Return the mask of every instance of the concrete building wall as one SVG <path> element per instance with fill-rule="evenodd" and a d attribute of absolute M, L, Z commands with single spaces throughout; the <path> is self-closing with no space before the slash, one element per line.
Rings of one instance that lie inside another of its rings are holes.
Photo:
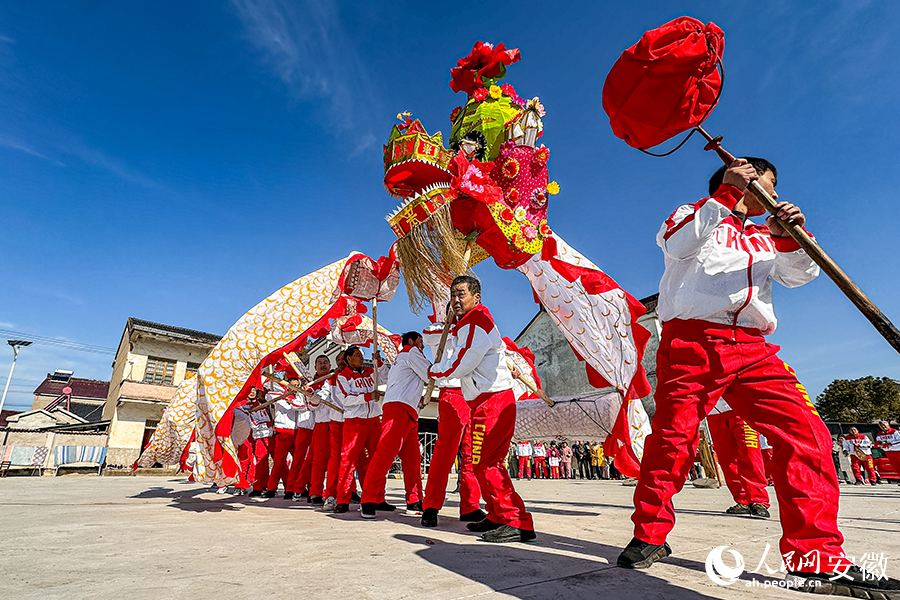
<path fill-rule="evenodd" d="M 107 465 L 122 466 L 130 466 L 139 456 L 147 421 L 159 421 L 167 404 L 163 403 L 140 403 L 124 401 L 118 406 L 111 423 L 108 444 Z"/>
<path fill-rule="evenodd" d="M 595 395 L 611 388 L 596 389 L 588 381 L 584 363 L 578 359 L 562 333 L 546 312 L 541 311 L 516 339 L 517 345 L 529 347 L 535 355 L 535 365 L 544 389 L 550 397 Z M 651 337 L 647 344 L 642 362 L 651 386 L 656 389 L 656 356 L 661 328 L 655 309 L 644 314 L 637 322 L 651 333 Z M 651 418 L 655 411 L 655 405 L 651 395 L 641 400 L 646 411 Z"/>
<path fill-rule="evenodd" d="M 594 395 L 599 392 L 588 381 L 584 363 L 578 360 L 565 337 L 546 312 L 541 311 L 525 330 L 519 336 L 515 342 L 520 346 L 528 346 L 535 355 L 535 365 L 544 390 L 551 397 L 563 396 Z"/>

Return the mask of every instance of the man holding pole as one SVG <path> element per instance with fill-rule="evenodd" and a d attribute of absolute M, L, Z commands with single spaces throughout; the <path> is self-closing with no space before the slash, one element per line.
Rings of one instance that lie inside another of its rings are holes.
<path fill-rule="evenodd" d="M 358 346 L 350 346 L 345 352 L 346 367 L 336 375 L 341 403 L 345 411 L 342 435 L 342 445 L 335 513 L 348 513 L 352 490 L 355 486 L 353 472 L 359 467 L 361 477 L 365 480 L 365 470 L 361 463 L 368 463 L 375 452 L 380 435 L 382 408 L 379 400 L 382 394 L 375 389 L 373 369 L 364 366 L 362 352 Z M 379 366 L 380 358 L 377 354 L 373 357 L 383 377 L 387 375 L 387 366 Z"/>
<path fill-rule="evenodd" d="M 385 502 L 385 490 L 387 474 L 396 456 L 400 456 L 406 493 L 407 513 L 420 515 L 422 507 L 421 456 L 419 448 L 418 425 L 418 408 L 423 386 L 428 381 L 428 370 L 431 364 L 422 352 L 423 344 L 422 334 L 414 331 L 402 334 L 403 347 L 389 373 L 382 408 L 383 414 L 380 437 L 374 455 L 370 461 L 364 481 L 361 506 L 361 516 L 366 519 L 374 519 L 376 510 L 392 511 L 395 507 Z"/>
<path fill-rule="evenodd" d="M 487 516 L 480 508 L 480 490 L 472 464 L 471 410 L 463 397 L 459 379 L 447 378 L 436 381 L 439 389 L 438 408 L 438 436 L 434 446 L 426 482 L 421 525 L 425 527 L 437 527 L 438 515 L 444 503 L 450 471 L 458 456 L 458 477 L 460 522 L 479 522 Z M 442 327 L 426 328 L 423 341 L 432 348 L 433 355 L 438 360 L 436 355 Z M 448 343 L 443 356 L 448 358 L 453 352 L 452 345 Z"/>
<path fill-rule="evenodd" d="M 839 486 L 830 456 L 831 440 L 828 430 L 792 369 L 777 357 L 778 347 L 767 343 L 764 336 L 774 333 L 777 323 L 771 301 L 772 280 L 793 288 L 816 278 L 820 270 L 772 214 L 762 227 L 747 220 L 766 211 L 747 186 L 754 180 L 776 201 L 777 169 L 764 159 L 746 157 L 718 170 L 709 181 L 710 196 L 693 205 L 680 206 L 664 223 L 656 239 L 665 257 L 665 271 L 660 284 L 659 313 L 663 325 L 657 361 L 656 413 L 653 418 L 653 433 L 646 439 L 639 483 L 635 490 L 634 537 L 618 558 L 619 567 L 644 568 L 672 553 L 665 539 L 675 522 L 672 498 L 683 487 L 698 443 L 698 425 L 724 393 L 735 413 L 768 439 L 773 448 L 774 475 L 783 532 L 779 547 L 788 572 L 788 584 L 795 589 L 856 596 L 853 590 L 900 589 L 897 580 L 878 579 L 851 563 L 842 550 L 843 537 L 837 528 Z M 806 219 L 799 207 L 786 202 L 776 203 L 778 219 L 803 227 Z"/>
<path fill-rule="evenodd" d="M 464 398 L 472 410 L 473 467 L 489 513 L 485 519 L 467 526 L 472 531 L 483 532 L 482 540 L 498 543 L 533 540 L 535 536 L 531 514 L 527 512 L 521 498 L 515 491 L 508 473 L 503 464 L 514 432 L 516 409 L 513 389 L 513 376 L 507 364 L 504 342 L 487 308 L 481 304 L 481 285 L 479 279 L 465 275 L 454 278 L 451 287 L 451 306 L 458 320 L 453 328 L 453 354 L 430 369 L 430 376 L 436 378 L 459 377 Z"/>

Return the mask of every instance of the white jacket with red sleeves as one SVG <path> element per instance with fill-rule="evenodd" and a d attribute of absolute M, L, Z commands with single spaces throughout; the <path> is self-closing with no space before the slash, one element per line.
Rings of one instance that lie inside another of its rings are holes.
<path fill-rule="evenodd" d="M 767 228 L 742 219 L 732 210 L 744 194 L 732 185 L 721 185 L 713 196 L 694 204 L 681 206 L 666 220 L 657 236 L 657 244 L 662 248 L 665 259 L 665 272 L 660 283 L 658 312 L 662 323 L 674 319 L 697 319 L 721 324 L 757 329 L 764 335 L 774 333 L 777 323 L 771 299 L 772 280 L 788 287 L 797 287 L 814 279 L 819 273 L 819 268 L 792 238 L 774 238 Z"/>
<path fill-rule="evenodd" d="M 453 339 L 453 354 L 430 368 L 430 375 L 436 378 L 459 377 L 463 396 L 468 401 L 473 400 L 483 393 L 505 391 L 513 388 L 513 379 L 505 357 L 505 345 L 489 311 L 484 305 L 479 304 L 463 316 L 452 329 Z"/>
<path fill-rule="evenodd" d="M 453 355 L 453 337 L 449 335 L 446 341 L 442 358 L 436 356 L 443 330 L 443 325 L 437 324 L 426 327 L 423 333 L 423 341 L 431 350 L 432 355 L 438 363 L 439 362 Z M 439 388 L 460 388 L 461 384 L 458 378 L 441 378 L 436 380 L 436 386 Z"/>
<path fill-rule="evenodd" d="M 431 363 L 417 346 L 406 346 L 398 354 L 397 358 L 388 375 L 386 388 L 383 403 L 400 402 L 408 405 L 418 412 L 418 406 L 423 394 L 424 385 L 428 379 L 428 371 Z"/>
<path fill-rule="evenodd" d="M 375 389 L 373 369 L 364 366 L 361 371 L 356 371 L 348 366 L 337 374 L 337 383 L 341 404 L 344 409 L 344 419 L 361 418 L 373 418 L 382 416 L 381 404 L 374 398 L 372 393 Z M 384 381 L 390 370 L 383 365 L 379 370 L 379 380 Z"/>
<path fill-rule="evenodd" d="M 311 387 L 313 394 L 309 399 L 310 408 L 314 412 L 315 420 L 315 424 L 325 424 L 331 422 L 334 410 L 319 401 L 324 400 L 331 402 L 332 394 L 330 380 L 326 380 Z"/>

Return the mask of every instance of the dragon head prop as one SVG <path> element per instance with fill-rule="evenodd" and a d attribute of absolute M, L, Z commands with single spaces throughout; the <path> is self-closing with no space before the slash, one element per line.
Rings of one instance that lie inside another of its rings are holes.
<path fill-rule="evenodd" d="M 466 102 L 451 111 L 450 149 L 444 147 L 442 132 L 429 135 L 419 120 L 404 112 L 405 122 L 394 126 L 384 150 L 384 184 L 389 193 L 402 201 L 386 218 L 398 238 L 397 251 L 412 308 L 417 312 L 458 274 L 491 255 L 500 268 L 516 268 L 542 249 L 544 238 L 552 233 L 547 224 L 548 197 L 559 192 L 558 183 L 550 181 L 548 170 L 549 149 L 536 143 L 543 133 L 544 108 L 538 97 L 523 99 L 510 84 L 497 85 L 506 76 L 506 67 L 520 60 L 519 50 L 477 41 L 470 54 L 459 61 L 451 71 L 451 90 L 468 94 Z M 476 240 L 468 265 L 463 257 L 467 239 Z"/>

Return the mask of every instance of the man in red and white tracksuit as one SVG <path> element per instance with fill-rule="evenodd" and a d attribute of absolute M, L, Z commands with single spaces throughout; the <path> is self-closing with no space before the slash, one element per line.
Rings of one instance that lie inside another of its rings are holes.
<path fill-rule="evenodd" d="M 253 491 L 248 496 L 253 497 L 262 496 L 266 489 L 269 475 L 269 463 L 270 443 L 274 435 L 273 421 L 268 408 L 253 410 L 265 400 L 265 395 L 263 391 L 256 388 L 251 388 L 248 398 L 247 411 L 250 419 L 251 433 L 248 441 L 251 445 L 248 453 L 240 457 L 247 481 L 252 482 Z"/>
<path fill-rule="evenodd" d="M 363 353 L 357 346 L 352 346 L 345 351 L 346 367 L 337 374 L 337 386 L 340 393 L 341 403 L 345 411 L 342 435 L 342 445 L 335 513 L 348 513 L 352 492 L 355 487 L 354 472 L 359 467 L 361 479 L 365 482 L 365 470 L 362 463 L 370 461 L 376 449 L 381 430 L 382 407 L 379 401 L 382 393 L 375 389 L 373 369 L 363 366 Z M 381 365 L 378 377 L 383 381 L 388 372 L 388 367 Z"/>
<path fill-rule="evenodd" d="M 479 280 L 470 276 L 456 277 L 451 286 L 451 306 L 458 320 L 453 328 L 453 354 L 431 368 L 429 376 L 437 378 L 458 377 L 460 381 L 463 395 L 472 410 L 472 461 L 488 514 L 484 520 L 466 525 L 469 530 L 483 532 L 482 539 L 491 542 L 527 541 L 535 538 L 532 517 L 526 510 L 521 497 L 516 493 L 504 463 L 515 427 L 516 407 L 512 373 L 507 365 L 504 342 L 487 308 L 481 304 L 481 286 Z"/>
<path fill-rule="evenodd" d="M 546 446 L 540 441 L 535 441 L 533 444 L 534 466 L 534 478 L 548 478 L 547 466 L 546 462 L 547 454 Z"/>
<path fill-rule="evenodd" d="M 888 460 L 896 473 L 900 474 L 900 431 L 891 428 L 887 421 L 883 420 L 879 422 L 879 431 L 876 435 L 875 447 L 883 449 Z"/>
<path fill-rule="evenodd" d="M 878 477 L 874 467 L 874 462 L 871 454 L 872 442 L 868 436 L 860 433 L 856 427 L 851 427 L 848 435 L 844 436 L 843 449 L 845 455 L 849 455 L 853 474 L 856 480 L 857 484 L 864 483 L 869 483 L 872 485 L 877 485 Z M 857 449 L 866 457 L 863 459 L 859 458 L 856 454 Z"/>
<path fill-rule="evenodd" d="M 327 475 L 325 488 L 323 493 L 325 499 L 322 510 L 331 511 L 335 510 L 341 457 L 344 420 L 343 406 L 341 402 L 340 390 L 337 385 L 337 374 L 346 367 L 346 362 L 344 357 L 345 351 L 340 351 L 335 358 L 336 364 L 333 376 L 328 379 L 331 396 L 331 403 L 342 410 L 331 409 L 329 429 L 330 437 L 330 454 L 326 471 Z"/>
<path fill-rule="evenodd" d="M 775 190 L 777 171 L 767 160 L 736 159 L 730 167 L 720 169 L 710 181 L 710 197 L 678 208 L 663 225 L 656 239 L 665 257 L 665 271 L 661 281 L 658 309 L 663 324 L 657 359 L 656 411 L 652 423 L 653 432 L 646 439 L 639 482 L 635 491 L 634 538 L 617 559 L 619 567 L 644 568 L 672 553 L 665 539 L 676 522 L 672 498 L 683 487 L 697 448 L 699 424 L 723 394 L 736 414 L 767 439 L 773 448 L 774 476 L 783 533 L 780 548 L 792 587 L 833 586 L 834 570 L 843 571 L 842 584 L 861 588 L 888 585 L 850 564 L 842 549 L 843 537 L 837 527 L 839 487 L 831 456 L 832 441 L 828 430 L 792 369 L 777 356 L 778 347 L 764 341 L 777 327 L 771 300 L 772 281 L 794 288 L 816 278 L 820 270 L 772 215 L 763 227 L 746 220 L 766 211 L 747 186 L 754 180 L 777 201 Z M 805 217 L 797 206 L 779 201 L 776 206 L 777 219 L 803 226 Z"/>
<path fill-rule="evenodd" d="M 459 520 L 465 522 L 479 522 L 487 516 L 480 508 L 481 493 L 472 463 L 472 444 L 471 411 L 462 394 L 461 385 L 459 378 L 441 378 L 436 381 L 436 386 L 439 390 L 438 405 L 438 437 L 433 447 L 426 485 L 421 524 L 425 527 L 437 527 L 438 515 L 444 504 L 450 471 L 454 463 L 459 459 L 457 470 L 459 493 Z M 443 328 L 438 323 L 425 329 L 423 337 L 424 343 L 430 347 L 434 356 L 440 341 Z M 453 338 L 447 337 L 443 359 L 453 355 Z"/>
<path fill-rule="evenodd" d="M 760 518 L 768 518 L 769 497 L 759 434 L 734 412 L 724 399 L 720 399 L 706 418 L 715 451 L 725 476 L 727 486 L 736 504 L 725 511 L 730 514 L 745 515 Z"/>
<path fill-rule="evenodd" d="M 309 399 L 310 406 L 315 416 L 315 423 L 310 451 L 311 459 L 309 502 L 315 506 L 324 506 L 325 481 L 327 470 L 331 455 L 331 433 L 330 428 L 333 410 L 320 400 L 331 401 L 331 383 L 326 379 L 308 388 L 313 392 L 314 396 Z M 321 378 L 329 373 L 331 369 L 330 361 L 326 355 L 321 355 L 316 358 L 315 365 L 315 379 Z"/>
<path fill-rule="evenodd" d="M 305 403 L 292 395 L 288 395 L 274 402 L 274 426 L 275 434 L 270 447 L 273 458 L 273 467 L 269 477 L 265 497 L 270 498 L 275 496 L 279 482 L 283 482 L 285 487 L 285 499 L 292 500 L 294 491 L 291 486 L 290 473 L 291 469 L 286 458 L 291 455 L 291 465 L 298 461 L 302 461 L 303 457 L 297 457 L 298 447 L 298 437 L 297 426 L 300 413 L 307 412 Z M 266 397 L 267 401 L 271 400 L 281 395 L 287 390 L 269 379 L 264 385 L 267 391 Z M 301 448 L 304 454 L 307 449 Z"/>
<path fill-rule="evenodd" d="M 428 370 L 431 364 L 422 351 L 424 346 L 422 334 L 414 331 L 403 334 L 401 342 L 403 346 L 388 374 L 382 409 L 381 432 L 376 451 L 370 461 L 364 481 L 361 502 L 361 513 L 363 518 L 374 519 L 376 510 L 391 511 L 396 508 L 385 501 L 386 478 L 396 456 L 400 456 L 406 493 L 407 512 L 414 515 L 421 514 L 422 507 L 421 455 L 419 445 L 418 427 L 419 405 L 424 385 L 428 379 Z"/>
<path fill-rule="evenodd" d="M 295 441 L 295 449 L 292 455 L 292 461 L 289 478 L 290 489 L 293 493 L 290 498 L 298 502 L 303 498 L 309 496 L 308 489 L 310 483 L 312 460 L 314 459 L 312 442 L 315 425 L 315 414 L 308 398 L 300 393 L 296 393 L 295 397 L 302 406 L 302 410 L 297 413 L 297 427 Z M 295 385 L 299 385 L 299 378 L 293 377 L 289 381 Z"/>
<path fill-rule="evenodd" d="M 516 444 L 516 453 L 518 461 L 518 478 L 521 479 L 526 476 L 530 481 L 532 476 L 531 467 L 531 462 L 534 452 L 532 444 L 529 440 L 522 440 Z"/>

